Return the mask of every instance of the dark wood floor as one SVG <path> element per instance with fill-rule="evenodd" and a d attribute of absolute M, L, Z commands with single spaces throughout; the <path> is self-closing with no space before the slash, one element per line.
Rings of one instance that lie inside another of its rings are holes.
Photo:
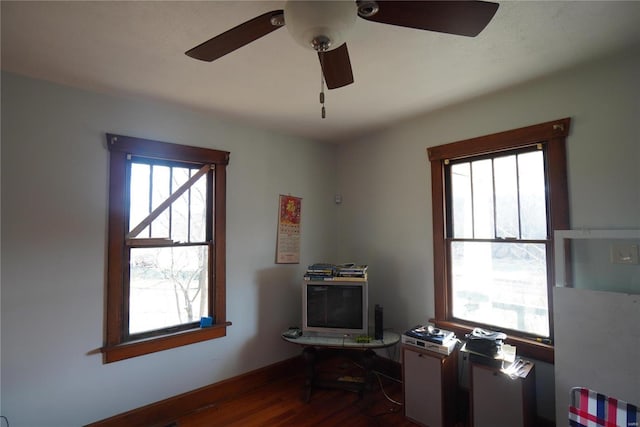
<path fill-rule="evenodd" d="M 326 427 L 337 426 L 346 427 L 375 426 L 386 426 L 413 427 L 418 425 L 405 419 L 403 407 L 389 400 L 384 393 L 397 402 L 402 402 L 402 386 L 398 381 L 378 374 L 372 390 L 365 392 L 361 398 L 358 393 L 337 389 L 314 389 L 308 403 L 304 401 L 304 376 L 302 372 L 291 377 L 278 380 L 259 387 L 239 397 L 233 397 L 199 409 L 176 420 L 172 426 L 183 427 L 238 426 L 246 427 L 257 426 L 319 426 Z M 344 375 L 359 375 L 358 368 L 350 365 L 348 361 L 333 360 L 329 365 L 324 365 L 325 373 Z"/>

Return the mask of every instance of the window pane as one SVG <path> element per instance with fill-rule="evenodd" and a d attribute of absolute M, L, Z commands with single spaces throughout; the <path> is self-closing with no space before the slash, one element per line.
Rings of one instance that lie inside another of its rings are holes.
<path fill-rule="evenodd" d="M 172 212 L 172 240 L 179 242 L 188 242 L 189 212 L 189 198 L 190 190 L 188 190 L 175 200 L 171 206 Z M 181 168 L 175 167 L 173 170 L 173 191 L 175 191 L 188 181 L 190 168 Z"/>
<path fill-rule="evenodd" d="M 129 333 L 134 334 L 197 321 L 208 313 L 208 245 L 196 246 L 167 247 L 155 248 L 131 248 L 130 287 L 130 304 Z"/>
<path fill-rule="evenodd" d="M 519 155 L 518 160 L 520 195 L 521 217 L 521 226 L 522 238 L 527 239 L 547 239 L 546 200 L 545 183 L 544 162 L 543 153 L 541 150 Z"/>
<path fill-rule="evenodd" d="M 450 169 L 451 179 L 451 191 L 453 227 L 453 237 L 460 238 L 469 238 L 473 237 L 473 222 L 471 184 L 471 176 L 470 163 L 460 163 L 452 165 Z"/>
<path fill-rule="evenodd" d="M 136 163 L 131 164 L 130 203 L 130 213 L 129 232 L 138 225 L 142 220 L 148 216 L 149 212 L 149 199 L 150 169 L 149 165 Z M 147 226 L 137 237 L 149 237 L 149 229 Z"/>
<path fill-rule="evenodd" d="M 206 196 L 207 181 L 206 176 L 202 176 L 191 188 L 191 192 L 190 209 L 191 213 L 190 230 L 190 241 L 195 242 L 204 242 L 206 239 L 206 205 L 207 201 Z M 196 172 L 193 169 L 192 175 Z"/>
<path fill-rule="evenodd" d="M 548 322 L 546 255 L 544 244 L 474 242 L 451 242 L 451 255 L 453 316 L 460 319 L 487 324 L 500 328 L 517 330 L 543 337 L 549 337 L 549 320 Z"/>
<path fill-rule="evenodd" d="M 152 168 L 153 177 L 152 178 L 152 211 L 154 210 L 169 197 L 171 192 L 170 183 L 170 168 L 166 166 L 160 166 L 154 165 Z M 165 209 L 151 224 L 151 237 L 164 238 L 170 238 L 169 227 L 169 222 L 170 214 L 169 209 Z"/>
<path fill-rule="evenodd" d="M 496 216 L 496 238 L 519 238 L 518 199 L 518 195 L 516 161 L 516 157 L 513 155 L 500 157 L 494 159 L 495 178 Z"/>
<path fill-rule="evenodd" d="M 494 216 L 493 209 L 494 205 L 493 198 L 493 181 L 492 160 L 485 160 L 475 161 L 472 163 L 473 191 L 473 213 L 474 223 L 473 238 L 485 238 L 492 239 L 495 237 L 494 226 Z"/>

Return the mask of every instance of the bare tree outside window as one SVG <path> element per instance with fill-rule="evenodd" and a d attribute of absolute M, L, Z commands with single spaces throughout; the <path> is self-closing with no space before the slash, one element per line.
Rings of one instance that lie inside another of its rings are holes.
<path fill-rule="evenodd" d="M 139 234 L 137 238 L 166 239 L 171 245 L 136 247 L 131 248 L 130 260 L 129 313 L 129 334 L 133 335 L 198 321 L 208 313 L 207 289 L 208 283 L 208 246 L 206 242 L 206 184 L 206 176 L 202 176 Z M 173 166 L 151 164 L 134 160 L 131 164 L 130 195 L 130 230 L 135 227 L 175 191 L 189 180 L 198 169 Z"/>

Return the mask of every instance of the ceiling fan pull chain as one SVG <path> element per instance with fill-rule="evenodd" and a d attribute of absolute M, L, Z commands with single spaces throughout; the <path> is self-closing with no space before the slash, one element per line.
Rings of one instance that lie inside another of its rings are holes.
<path fill-rule="evenodd" d="M 326 112 L 324 104 L 325 103 L 324 84 L 324 77 L 323 72 L 321 67 L 321 90 L 319 96 L 320 103 L 322 106 L 321 111 L 321 115 L 322 119 L 326 118 Z"/>

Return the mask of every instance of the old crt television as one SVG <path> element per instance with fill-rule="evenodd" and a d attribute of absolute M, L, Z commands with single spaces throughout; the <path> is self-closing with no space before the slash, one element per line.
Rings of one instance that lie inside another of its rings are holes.
<path fill-rule="evenodd" d="M 303 334 L 322 336 L 351 336 L 368 335 L 368 288 L 366 280 L 358 281 L 340 281 L 335 279 L 328 281 L 322 281 L 304 280 L 302 292 L 302 307 L 303 317 L 302 326 Z"/>

